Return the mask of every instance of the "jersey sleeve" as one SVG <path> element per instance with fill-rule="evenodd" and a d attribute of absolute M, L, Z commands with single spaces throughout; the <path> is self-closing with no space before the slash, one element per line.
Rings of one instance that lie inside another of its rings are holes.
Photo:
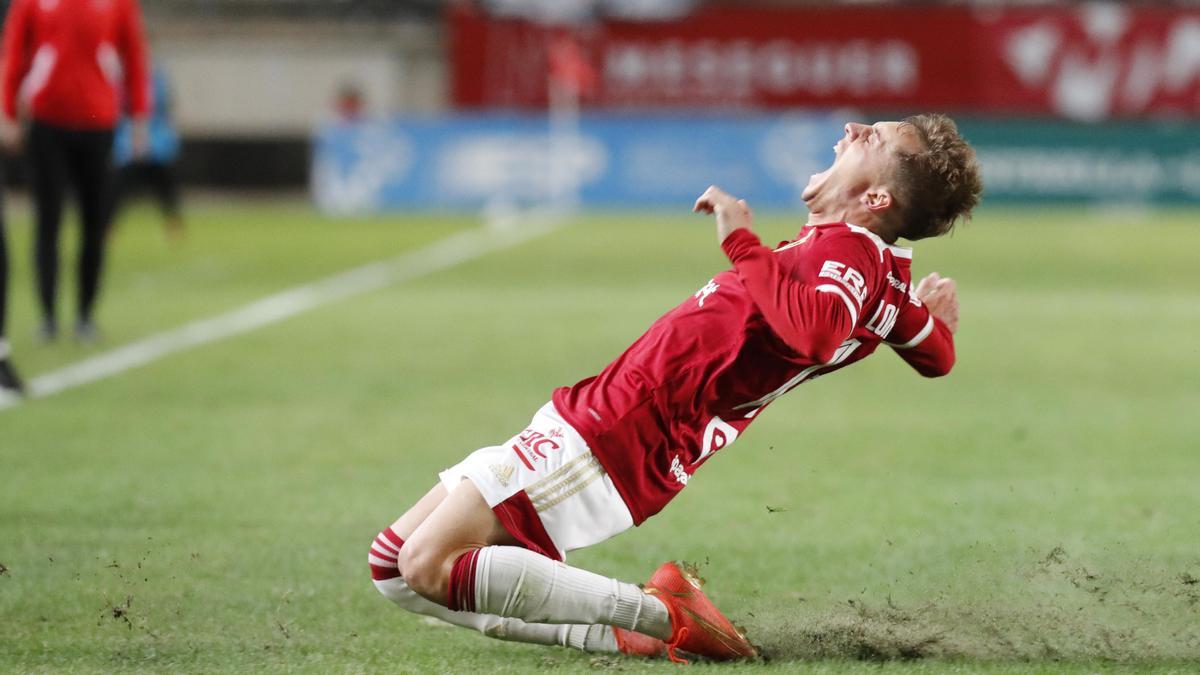
<path fill-rule="evenodd" d="M 851 334 L 857 320 L 857 307 L 838 293 L 824 291 L 818 286 L 806 282 L 790 270 L 783 269 L 776 255 L 764 246 L 753 232 L 743 228 L 734 231 L 721 244 L 744 286 L 773 332 L 798 354 L 818 363 L 829 362 L 838 346 Z"/>
<path fill-rule="evenodd" d="M 144 118 L 150 111 L 150 85 L 147 70 L 147 51 L 141 9 L 138 0 L 127 0 L 123 5 L 123 11 L 118 23 L 118 48 L 121 54 L 125 75 L 126 98 L 131 116 L 135 118 Z"/>
<path fill-rule="evenodd" d="M 29 69 L 31 58 L 31 47 L 28 33 L 30 28 L 29 4 L 28 0 L 14 0 L 9 9 L 3 32 L 3 64 L 0 73 L 0 87 L 3 97 L 3 113 L 9 119 L 15 120 L 18 115 L 18 93 L 21 83 Z"/>
<path fill-rule="evenodd" d="M 922 375 L 928 377 L 937 377 L 949 373 L 955 362 L 953 337 L 946 325 L 931 314 L 910 290 L 908 299 L 899 310 L 897 319 L 892 329 L 884 339 L 905 361 Z"/>

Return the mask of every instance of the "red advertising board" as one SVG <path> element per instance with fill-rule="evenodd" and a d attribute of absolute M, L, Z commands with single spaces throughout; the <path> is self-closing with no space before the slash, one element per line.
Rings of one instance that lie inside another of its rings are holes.
<path fill-rule="evenodd" d="M 974 15 L 975 48 L 980 57 L 978 78 L 988 83 L 976 107 L 1017 112 L 1046 113 L 1084 120 L 1152 115 L 1186 117 L 1200 116 L 1200 11 L 1166 7 L 1131 6 L 1120 3 L 1091 3 L 1052 12 L 1018 9 Z"/>
<path fill-rule="evenodd" d="M 1200 11 L 1100 3 L 1066 8 L 977 10 L 962 6 L 758 8 L 707 7 L 675 22 L 600 21 L 583 28 L 554 28 L 515 19 L 496 19 L 458 4 L 449 16 L 453 103 L 462 107 L 542 108 L 548 100 L 548 52 L 568 38 L 575 42 L 572 52 L 586 62 L 589 86 L 580 90 L 583 105 L 595 108 L 701 107 L 706 108 L 854 107 L 904 109 L 926 108 L 987 113 L 1050 114 L 1086 119 L 1153 114 L 1195 116 L 1200 113 Z"/>

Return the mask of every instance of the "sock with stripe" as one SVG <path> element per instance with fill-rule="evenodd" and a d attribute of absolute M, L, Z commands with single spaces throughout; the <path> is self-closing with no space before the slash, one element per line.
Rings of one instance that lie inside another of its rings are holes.
<path fill-rule="evenodd" d="M 425 598 L 409 588 L 398 570 L 397 555 L 405 542 L 389 527 L 379 534 L 371 547 L 368 560 L 374 584 L 381 594 L 399 606 L 411 612 L 435 618 L 450 624 L 476 630 L 489 637 L 511 641 L 547 645 L 560 645 L 590 652 L 617 652 L 618 648 L 611 627 L 602 625 L 558 625 L 527 623 L 519 619 L 470 612 L 454 611 Z"/>
<path fill-rule="evenodd" d="M 523 548 L 506 546 L 490 546 L 470 551 L 456 560 L 450 577 L 448 606 L 452 609 L 515 618 L 534 624 L 600 624 L 622 628 L 666 640 L 671 637 L 672 631 L 667 608 L 661 601 L 645 593 L 640 587 L 569 566 Z"/>

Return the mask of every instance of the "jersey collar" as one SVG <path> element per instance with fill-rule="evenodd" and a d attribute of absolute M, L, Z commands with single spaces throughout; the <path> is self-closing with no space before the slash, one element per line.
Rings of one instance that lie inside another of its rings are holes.
<path fill-rule="evenodd" d="M 843 224 L 853 231 L 864 235 L 871 239 L 881 253 L 886 250 L 890 252 L 894 257 L 912 261 L 912 249 L 888 244 L 873 232 L 865 228 L 848 223 Z"/>

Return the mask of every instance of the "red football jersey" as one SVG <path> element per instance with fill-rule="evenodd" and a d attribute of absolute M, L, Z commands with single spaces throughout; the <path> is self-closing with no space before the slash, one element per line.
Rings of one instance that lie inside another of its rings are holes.
<path fill-rule="evenodd" d="M 132 116 L 141 117 L 149 111 L 149 90 L 140 5 L 137 0 L 13 0 L 4 27 L 3 68 L 0 75 L 4 115 L 10 119 L 18 117 L 18 101 L 27 98 L 32 118 L 42 122 L 75 129 L 105 129 L 114 127 L 119 119 L 117 84 L 123 84 Z"/>
<path fill-rule="evenodd" d="M 863 359 L 885 340 L 922 374 L 933 377 L 948 372 L 955 358 L 949 330 L 926 310 L 911 291 L 911 250 L 888 245 L 868 230 L 843 223 L 805 226 L 797 239 L 770 251 L 750 230 L 738 229 L 722 245 L 734 268 L 717 275 L 692 296 L 657 320 L 646 332 L 600 374 L 554 392 L 553 401 L 560 414 L 578 430 L 611 477 L 637 524 L 661 510 L 687 483 L 694 471 L 713 453 L 730 445 L 769 403 L 801 383 Z"/>

